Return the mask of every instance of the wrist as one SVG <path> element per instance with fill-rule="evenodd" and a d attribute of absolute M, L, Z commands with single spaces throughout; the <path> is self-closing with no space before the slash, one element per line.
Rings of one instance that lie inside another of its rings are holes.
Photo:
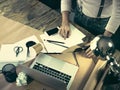
<path fill-rule="evenodd" d="M 106 30 L 104 33 L 104 36 L 110 37 L 114 34 Z"/>
<path fill-rule="evenodd" d="M 69 12 L 68 11 L 64 11 L 63 13 L 62 11 L 62 24 L 69 24 Z"/>

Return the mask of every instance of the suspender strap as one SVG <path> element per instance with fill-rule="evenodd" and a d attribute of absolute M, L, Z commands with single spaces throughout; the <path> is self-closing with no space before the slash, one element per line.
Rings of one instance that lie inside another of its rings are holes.
<path fill-rule="evenodd" d="M 101 3 L 99 9 L 97 16 L 98 19 L 100 17 L 104 6 L 105 0 L 101 0 Z"/>

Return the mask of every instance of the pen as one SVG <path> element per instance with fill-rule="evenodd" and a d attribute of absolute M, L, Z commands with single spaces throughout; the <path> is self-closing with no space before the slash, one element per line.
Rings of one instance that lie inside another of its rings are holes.
<path fill-rule="evenodd" d="M 56 45 L 61 46 L 65 48 L 69 48 L 69 47 L 62 45 L 58 43 L 55 43 L 49 42 Z"/>
<path fill-rule="evenodd" d="M 61 53 L 53 52 L 55 53 L 43 53 L 46 54 L 63 54 Z"/>
<path fill-rule="evenodd" d="M 52 42 L 64 44 L 66 43 L 58 41 L 50 40 L 45 40 L 44 38 L 45 41 Z"/>
<path fill-rule="evenodd" d="M 64 45 L 59 44 L 61 43 L 50 42 L 49 43 L 57 45 L 65 48 L 70 48 Z"/>

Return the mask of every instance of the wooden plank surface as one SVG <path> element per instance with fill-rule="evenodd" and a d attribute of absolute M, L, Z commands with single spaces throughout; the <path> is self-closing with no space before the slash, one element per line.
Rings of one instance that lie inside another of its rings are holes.
<path fill-rule="evenodd" d="M 47 30 L 49 29 L 57 26 L 60 25 L 61 19 L 61 15 L 59 13 L 52 9 L 48 7 L 42 3 L 37 0 L 0 0 L 0 15 L 2 15 L 10 19 L 17 21 L 21 23 L 29 26 L 35 28 L 35 30 Z M 115 57 L 116 57 L 119 63 L 120 63 L 120 54 L 118 51 L 116 54 L 115 52 Z M 11 43 L 10 38 L 6 38 L 8 37 L 4 38 Z M 3 40 L 0 36 L 0 40 L 3 44 L 4 42 Z M 2 33 L 1 33 L 2 38 L 4 34 L 5 37 L 7 35 Z M 0 23 L 6 23 L 4 22 L 6 21 L 2 22 Z M 85 31 L 83 28 L 83 32 Z M 118 85 L 120 84 L 116 85 L 116 86 L 120 86 Z M 81 27 L 80 29 L 82 30 Z M 8 32 L 9 34 L 9 29 Z M 108 86 L 111 87 L 113 86 Z"/>
<path fill-rule="evenodd" d="M 60 25 L 61 17 L 59 13 L 52 9 L 48 7 L 42 3 L 37 0 L 0 0 L 0 14 L 6 17 L 19 22 L 32 27 L 39 30 L 43 29 L 47 29 L 46 30 L 57 26 Z"/>
<path fill-rule="evenodd" d="M 1 31 L 0 36 L 0 44 L 11 43 L 15 43 L 15 42 L 23 39 L 29 36 L 34 35 L 38 38 L 39 42 L 40 40 L 41 42 L 40 35 L 42 32 L 34 29 L 34 28 L 29 27 L 18 22 L 16 22 L 10 19 L 6 18 L 2 16 L 0 16 L 0 33 Z M 75 78 L 74 79 L 74 80 L 70 89 L 71 90 L 82 90 L 82 89 L 84 86 L 86 82 L 89 77 L 89 76 L 95 65 L 94 61 L 92 59 L 86 58 L 79 53 L 76 53 L 76 55 L 78 62 L 80 66 Z M 30 84 L 22 87 L 18 87 L 14 84 L 16 83 L 10 83 L 6 82 L 2 74 L 0 74 L 0 90 L 36 90 L 40 89 L 38 90 L 43 90 L 43 88 L 47 90 L 55 90 L 50 87 L 40 83 L 36 81 L 31 82 Z M 64 60 L 75 65 L 76 65 L 76 62 L 72 54 L 70 53 L 65 53 L 63 54 L 54 54 L 51 56 L 58 58 L 62 60 Z M 9 28 L 9 29 L 7 28 L 8 26 Z"/>

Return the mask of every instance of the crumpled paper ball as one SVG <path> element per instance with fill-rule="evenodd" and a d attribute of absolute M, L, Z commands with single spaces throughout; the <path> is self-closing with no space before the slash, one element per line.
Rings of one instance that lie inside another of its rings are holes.
<path fill-rule="evenodd" d="M 16 85 L 18 86 L 22 86 L 27 85 L 27 76 L 24 72 L 20 72 L 18 75 L 17 79 L 16 80 Z"/>

